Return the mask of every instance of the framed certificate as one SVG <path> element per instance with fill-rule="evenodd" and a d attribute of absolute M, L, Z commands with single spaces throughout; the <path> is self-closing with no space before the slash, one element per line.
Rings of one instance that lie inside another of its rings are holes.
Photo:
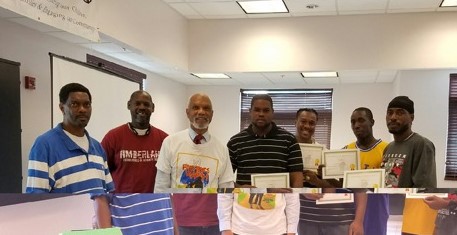
<path fill-rule="evenodd" d="M 384 188 L 384 183 L 385 169 L 367 169 L 365 170 L 361 170 L 345 171 L 344 176 L 343 187 L 346 188 Z"/>
<path fill-rule="evenodd" d="M 289 173 L 271 173 L 269 174 L 251 174 L 251 184 L 256 187 L 259 188 L 290 188 Z"/>
<path fill-rule="evenodd" d="M 293 193 L 322 193 L 322 189 L 320 188 L 293 188 Z"/>
<path fill-rule="evenodd" d="M 316 199 L 316 204 L 326 204 L 345 203 L 350 203 L 354 202 L 354 197 L 353 193 L 325 193 L 321 199 L 317 200 Z"/>
<path fill-rule="evenodd" d="M 120 228 L 112 227 L 114 228 L 97 229 L 81 230 L 77 230 L 59 233 L 59 235 L 109 235 L 122 235 L 122 232 Z"/>
<path fill-rule="evenodd" d="M 315 144 L 307 144 L 299 143 L 300 146 L 302 154 L 304 169 L 307 170 L 312 170 L 317 172 L 318 166 L 323 163 L 322 162 L 322 151 L 324 150 L 324 146 L 323 145 Z"/>
<path fill-rule="evenodd" d="M 344 171 L 360 170 L 360 164 L 359 149 L 344 149 L 342 150 L 324 150 L 322 153 L 322 161 L 325 166 L 322 170 L 322 179 L 339 178 L 344 178 Z"/>
<path fill-rule="evenodd" d="M 428 190 L 421 188 L 413 188 L 411 193 L 406 194 L 406 198 L 423 198 L 421 199 L 431 196 L 436 196 L 442 198 L 448 198 L 448 193 L 437 193 L 425 192 Z"/>
<path fill-rule="evenodd" d="M 412 193 L 413 189 L 411 188 L 377 188 L 379 189 L 375 189 L 375 193 L 392 194 L 407 194 Z"/>
<path fill-rule="evenodd" d="M 162 193 L 177 193 L 175 194 L 183 193 L 187 194 L 194 193 L 202 193 L 203 191 L 203 189 L 201 188 L 168 188 Z"/>

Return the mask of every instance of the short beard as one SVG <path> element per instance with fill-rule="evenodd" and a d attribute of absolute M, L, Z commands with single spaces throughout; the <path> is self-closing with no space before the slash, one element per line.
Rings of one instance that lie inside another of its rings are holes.
<path fill-rule="evenodd" d="M 393 134 L 395 135 L 404 133 L 409 129 L 408 125 L 404 125 L 402 126 L 397 130 L 390 130 L 389 128 L 389 133 Z"/>
<path fill-rule="evenodd" d="M 191 123 L 191 124 L 195 129 L 199 130 L 203 130 L 208 129 L 209 125 L 209 123 L 203 124 L 205 125 L 200 125 L 194 122 Z"/>

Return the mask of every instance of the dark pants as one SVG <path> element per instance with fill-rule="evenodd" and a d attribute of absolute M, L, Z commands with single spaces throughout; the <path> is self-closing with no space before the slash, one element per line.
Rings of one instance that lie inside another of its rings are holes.
<path fill-rule="evenodd" d="M 338 235 L 342 234 L 343 235 L 348 234 L 350 225 L 348 224 L 339 225 L 325 224 L 308 223 L 306 222 L 300 221 L 298 227 L 298 234 L 301 235 Z"/>
<path fill-rule="evenodd" d="M 179 233 L 181 235 L 219 235 L 221 234 L 219 230 L 219 225 L 214 225 L 216 226 L 180 226 L 178 227 Z"/>

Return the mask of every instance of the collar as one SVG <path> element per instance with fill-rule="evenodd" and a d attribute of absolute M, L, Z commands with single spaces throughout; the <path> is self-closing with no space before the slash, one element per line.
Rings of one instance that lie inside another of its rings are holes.
<path fill-rule="evenodd" d="M 140 135 L 137 131 L 132 125 L 129 121 L 127 124 L 130 130 L 134 134 L 137 136 L 146 136 L 150 133 L 151 127 L 151 125 L 148 126 L 144 135 Z"/>
<path fill-rule="evenodd" d="M 81 147 L 76 144 L 64 131 L 63 127 L 63 123 L 60 123 L 53 129 L 57 130 L 59 136 L 63 141 L 65 146 L 68 150 L 72 150 L 81 149 L 82 151 Z M 89 151 L 87 152 L 92 152 L 94 147 L 93 146 L 92 140 L 87 130 L 84 130 L 86 136 L 89 142 Z"/>
<path fill-rule="evenodd" d="M 375 148 L 378 144 L 382 142 L 382 140 L 381 139 L 377 139 L 375 143 L 373 145 L 366 149 L 364 149 L 359 146 L 359 142 L 357 140 L 355 143 L 356 148 L 360 150 L 360 151 L 367 152 L 368 152 Z"/>
<path fill-rule="evenodd" d="M 189 130 L 189 136 L 192 142 L 194 139 L 197 135 L 197 134 L 192 128 L 188 128 Z M 202 134 L 204 138 L 203 142 L 201 143 L 209 142 L 209 141 L 211 137 L 211 136 L 207 130 L 206 132 Z"/>
<path fill-rule="evenodd" d="M 264 138 L 274 136 L 277 134 L 279 127 L 273 122 L 271 122 L 272 127 L 270 131 L 266 134 L 262 136 L 258 136 L 258 135 L 254 133 L 252 124 L 249 125 L 247 129 L 248 134 L 254 137 L 259 138 Z"/>

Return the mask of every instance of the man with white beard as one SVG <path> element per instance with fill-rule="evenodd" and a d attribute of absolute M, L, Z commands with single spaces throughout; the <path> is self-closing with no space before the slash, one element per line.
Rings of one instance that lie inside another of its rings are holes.
<path fill-rule="evenodd" d="M 190 97 L 186 111 L 187 116 L 190 122 L 190 128 L 168 136 L 164 141 L 161 148 L 157 164 L 158 171 L 156 176 L 155 193 L 166 192 L 170 192 L 170 188 L 234 188 L 234 176 L 228 153 L 228 148 L 208 132 L 208 128 L 213 116 L 213 110 L 210 98 L 204 94 L 195 94 Z M 191 235 L 208 234 L 220 234 L 218 225 L 219 223 L 216 212 L 217 208 L 217 194 L 175 194 L 173 196 L 174 211 L 180 235 L 193 234 Z"/>

